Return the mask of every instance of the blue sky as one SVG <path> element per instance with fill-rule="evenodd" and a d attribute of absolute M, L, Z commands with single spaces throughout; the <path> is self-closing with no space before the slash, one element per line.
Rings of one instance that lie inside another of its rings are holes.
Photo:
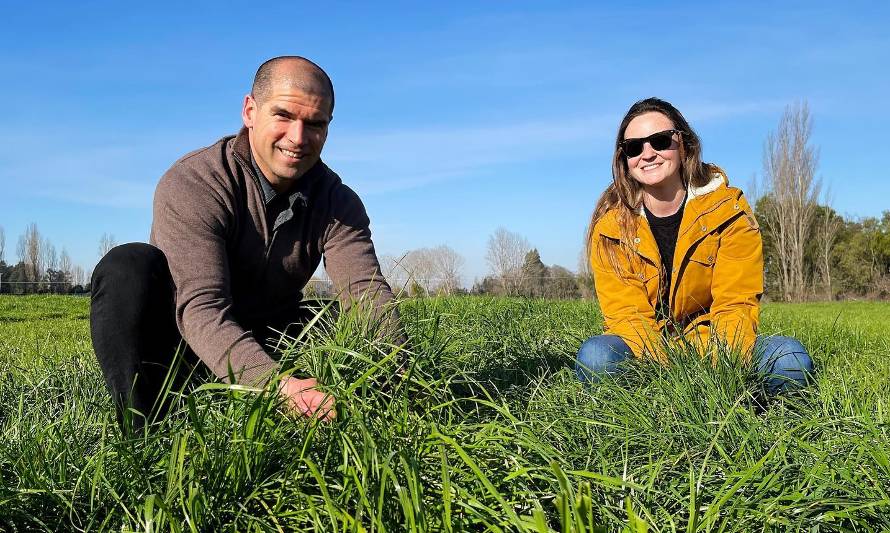
<path fill-rule="evenodd" d="M 890 3 L 747 2 L 715 7 L 711 2 L 592 2 L 302 3 L 268 5 L 216 1 L 179 3 L 76 2 L 8 3 L 0 27 L 0 98 L 6 103 L 0 131 L 0 225 L 6 230 L 6 261 L 15 260 L 15 242 L 29 222 L 87 269 L 96 262 L 99 237 L 108 231 L 120 242 L 147 240 L 151 221 L 151 197 L 158 178 L 178 157 L 240 128 L 240 105 L 259 63 L 275 55 L 298 54 L 314 59 L 331 74 L 337 93 L 337 109 L 323 157 L 362 197 L 371 216 L 377 253 L 397 255 L 418 247 L 447 244 L 466 257 L 466 282 L 487 273 L 484 257 L 487 238 L 499 225 L 526 236 L 546 262 L 576 269 L 585 226 L 596 199 L 610 179 L 610 152 L 619 119 L 634 101 L 651 95 L 665 98 L 681 109 L 703 140 L 704 159 L 725 167 L 732 183 L 746 188 L 762 170 L 763 139 L 775 128 L 786 104 L 807 99 L 814 118 L 813 140 L 821 155 L 820 173 L 833 192 L 834 208 L 850 216 L 875 216 L 890 208 L 890 175 L 885 164 L 890 87 Z"/>

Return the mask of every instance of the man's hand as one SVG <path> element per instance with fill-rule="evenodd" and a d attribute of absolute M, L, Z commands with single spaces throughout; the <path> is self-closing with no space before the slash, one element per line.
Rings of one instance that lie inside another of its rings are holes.
<path fill-rule="evenodd" d="M 300 379 L 289 377 L 280 382 L 279 391 L 287 400 L 288 407 L 297 413 L 307 417 L 317 417 L 322 420 L 329 421 L 336 418 L 335 402 L 332 396 L 317 389 L 317 382 L 316 378 Z"/>

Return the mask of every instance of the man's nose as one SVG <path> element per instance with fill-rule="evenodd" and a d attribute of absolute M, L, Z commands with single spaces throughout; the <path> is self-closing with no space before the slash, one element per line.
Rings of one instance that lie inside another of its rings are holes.
<path fill-rule="evenodd" d="M 302 120 L 293 120 L 289 126 L 287 134 L 288 140 L 298 146 L 300 146 L 304 144 L 306 140 L 305 130 L 305 126 Z"/>

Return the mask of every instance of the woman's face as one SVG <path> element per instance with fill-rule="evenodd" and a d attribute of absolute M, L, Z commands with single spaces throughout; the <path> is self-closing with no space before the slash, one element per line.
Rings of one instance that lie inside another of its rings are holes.
<path fill-rule="evenodd" d="M 681 164 L 679 149 L 680 135 L 675 133 L 672 137 L 673 141 L 667 149 L 655 151 L 649 142 L 644 143 L 642 152 L 634 157 L 626 158 L 628 169 L 631 176 L 643 186 L 658 188 L 682 185 L 682 179 L 680 174 Z M 676 128 L 668 117 L 658 112 L 648 112 L 633 118 L 628 125 L 624 133 L 624 139 L 638 139 L 647 137 L 653 134 Z"/>

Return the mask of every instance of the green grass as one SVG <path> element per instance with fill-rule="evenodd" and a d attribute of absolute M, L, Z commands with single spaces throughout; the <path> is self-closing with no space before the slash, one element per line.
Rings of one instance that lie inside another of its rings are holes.
<path fill-rule="evenodd" d="M 122 436 L 89 343 L 88 299 L 65 297 L 0 297 L 0 530 L 287 531 L 480 531 L 654 531 L 751 530 L 874 531 L 890 530 L 890 343 L 884 331 L 890 321 L 890 305 L 883 303 L 768 305 L 764 308 L 762 332 L 795 335 L 811 350 L 817 365 L 817 385 L 795 394 L 765 399 L 749 372 L 721 359 L 716 367 L 681 353 L 670 367 L 634 363 L 623 376 L 587 387 L 577 382 L 570 367 L 580 341 L 601 331 L 601 318 L 594 304 L 472 298 L 419 300 L 403 303 L 402 314 L 412 342 L 411 367 L 403 379 L 392 379 L 400 354 L 370 335 L 359 317 L 346 316 L 308 332 L 285 355 L 298 370 L 319 376 L 337 399 L 338 419 L 329 425 L 285 416 L 276 397 L 211 383 L 198 384 L 178 402 L 176 411 L 151 432 Z"/>

